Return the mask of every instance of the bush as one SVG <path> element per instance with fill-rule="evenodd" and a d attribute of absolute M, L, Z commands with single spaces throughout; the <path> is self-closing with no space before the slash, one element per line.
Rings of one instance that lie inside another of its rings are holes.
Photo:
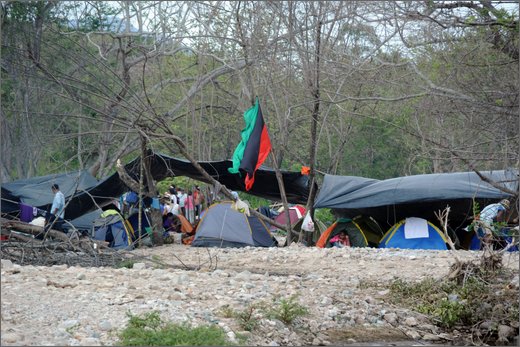
<path fill-rule="evenodd" d="M 127 260 L 123 260 L 116 264 L 116 268 L 127 268 L 132 269 L 136 261 L 129 259 Z"/>
<path fill-rule="evenodd" d="M 495 274 L 495 278 L 491 282 L 489 279 L 471 275 L 466 277 L 464 283 L 460 284 L 455 281 L 426 279 L 418 283 L 411 283 L 396 279 L 390 286 L 391 293 L 390 298 L 391 302 L 409 307 L 421 313 L 429 315 L 440 326 L 444 328 L 452 328 L 456 326 L 466 327 L 470 330 L 481 322 L 483 318 L 500 324 L 515 326 L 518 315 L 518 299 L 508 300 L 507 288 L 504 292 L 505 284 L 511 275 L 503 272 Z M 504 291 L 502 296 L 495 293 Z"/>
<path fill-rule="evenodd" d="M 255 316 L 262 304 L 250 304 L 244 310 L 238 311 L 240 310 L 235 310 L 227 306 L 220 309 L 220 313 L 222 317 L 229 318 L 235 318 L 242 329 L 246 331 L 252 331 L 256 327 L 258 323 L 258 318 Z"/>
<path fill-rule="evenodd" d="M 308 314 L 308 309 L 298 303 L 296 300 L 297 297 L 294 295 L 287 299 L 283 298 L 275 305 L 267 311 L 269 317 L 278 319 L 286 324 L 290 324 L 297 318 L 304 315 Z"/>
<path fill-rule="evenodd" d="M 206 326 L 192 327 L 186 324 L 181 325 L 162 322 L 158 312 L 152 312 L 139 317 L 128 314 L 130 318 L 128 325 L 120 334 L 120 345 L 125 346 L 221 346 L 230 345 L 223 330 L 216 326 Z"/>
<path fill-rule="evenodd" d="M 291 324 L 296 318 L 308 314 L 308 310 L 296 301 L 297 296 L 291 296 L 289 299 L 283 298 L 279 300 L 274 299 L 273 305 L 269 305 L 264 302 L 259 302 L 248 305 L 244 310 L 238 311 L 226 306 L 220 309 L 220 315 L 226 318 L 235 318 L 242 329 L 249 331 L 253 331 L 259 322 L 259 315 L 264 315 L 270 318 L 274 318 L 279 320 L 286 324 Z"/>

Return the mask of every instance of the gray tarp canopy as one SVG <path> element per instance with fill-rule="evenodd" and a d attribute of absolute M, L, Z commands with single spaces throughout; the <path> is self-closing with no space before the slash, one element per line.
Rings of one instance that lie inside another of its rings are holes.
<path fill-rule="evenodd" d="M 337 210 L 341 215 L 351 217 L 361 214 L 370 215 L 385 227 L 393 224 L 403 218 L 413 216 L 420 217 L 435 221 L 434 212 L 443 209 L 449 204 L 451 208 L 450 220 L 461 223 L 468 217 L 472 215 L 472 199 L 476 200 L 482 209 L 485 204 L 511 196 L 484 181 L 474 172 L 431 174 L 408 176 L 383 180 L 377 180 L 351 176 L 342 176 L 326 175 L 314 205 L 315 208 L 331 208 Z M 513 191 L 518 191 L 518 171 L 514 170 L 481 171 L 485 176 Z"/>
<path fill-rule="evenodd" d="M 99 183 L 97 179 L 90 174 L 86 169 L 78 172 L 53 174 L 14 181 L 2 184 L 2 198 L 4 199 L 4 190 L 12 195 L 5 197 L 7 200 L 16 199 L 30 206 L 39 207 L 52 203 L 54 195 L 50 188 L 54 184 L 58 184 L 65 197 L 69 197 L 78 192 L 88 190 L 95 186 Z"/>
<path fill-rule="evenodd" d="M 50 188 L 53 183 L 57 183 L 65 196 L 66 202 L 65 218 L 69 220 L 77 218 L 103 205 L 112 201 L 128 190 L 117 172 L 99 182 L 86 171 L 72 173 L 51 175 L 21 180 L 2 184 L 1 194 L 2 202 L 1 209 L 3 213 L 17 212 L 20 202 L 35 207 L 46 210 L 53 201 L 53 195 Z M 206 179 L 189 161 L 171 157 L 161 154 L 149 152 L 150 170 L 154 179 L 160 181 L 167 177 L 180 176 L 185 176 L 208 183 Z M 244 174 L 231 174 L 227 169 L 233 165 L 230 160 L 198 162 L 210 175 L 223 185 L 232 190 L 245 191 Z M 280 200 L 280 193 L 275 171 L 262 165 L 255 174 L 255 183 L 249 194 L 273 200 Z M 306 203 L 309 191 L 309 181 L 308 176 L 303 175 L 299 172 L 281 171 L 288 201 L 292 203 Z M 125 169 L 134 179 L 138 180 L 140 168 L 140 156 L 131 162 L 125 165 Z"/>

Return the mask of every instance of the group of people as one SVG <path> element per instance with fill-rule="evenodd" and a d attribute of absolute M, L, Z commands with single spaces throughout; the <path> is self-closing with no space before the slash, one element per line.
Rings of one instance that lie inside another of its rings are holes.
<path fill-rule="evenodd" d="M 162 208 L 161 208 L 163 216 L 167 216 L 169 212 L 175 215 L 182 214 L 191 224 L 195 224 L 200 219 L 203 208 L 203 204 L 205 200 L 204 195 L 198 185 L 194 186 L 192 190 L 185 191 L 182 187 L 177 188 L 172 184 L 164 194 L 162 200 Z"/>

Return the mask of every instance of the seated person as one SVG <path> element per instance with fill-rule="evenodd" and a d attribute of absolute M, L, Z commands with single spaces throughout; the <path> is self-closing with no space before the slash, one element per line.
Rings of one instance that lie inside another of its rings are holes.
<path fill-rule="evenodd" d="M 346 231 L 341 231 L 340 233 L 329 240 L 329 243 L 334 247 L 340 247 L 338 248 L 346 247 L 350 247 L 350 241 Z"/>
<path fill-rule="evenodd" d="M 174 232 L 176 233 L 181 232 L 180 227 L 180 221 L 178 217 L 173 214 L 173 213 L 169 212 L 166 216 L 163 217 L 163 226 L 166 234 L 170 232 Z"/>

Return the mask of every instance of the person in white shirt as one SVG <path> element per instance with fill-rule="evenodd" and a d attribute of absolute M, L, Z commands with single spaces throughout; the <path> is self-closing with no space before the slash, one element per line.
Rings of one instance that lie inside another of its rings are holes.
<path fill-rule="evenodd" d="M 501 223 L 505 222 L 506 214 L 510 207 L 510 202 L 506 198 L 498 203 L 491 204 L 487 206 L 480 212 L 479 219 L 481 223 L 477 231 L 478 235 L 482 238 L 488 243 L 498 231 L 493 223 Z"/>
<path fill-rule="evenodd" d="M 65 200 L 63 193 L 60 190 L 58 184 L 53 184 L 51 187 L 52 192 L 54 193 L 54 197 L 52 205 L 50 211 L 50 215 L 47 216 L 45 225 L 44 230 L 45 234 L 49 229 L 62 230 L 61 225 L 62 227 L 62 219 L 64 218 Z M 43 238 L 43 235 L 37 235 L 39 239 Z"/>
<path fill-rule="evenodd" d="M 182 188 L 179 188 L 178 191 L 178 202 L 180 210 L 183 216 L 186 216 L 185 204 L 187 199 L 187 195 Z"/>

